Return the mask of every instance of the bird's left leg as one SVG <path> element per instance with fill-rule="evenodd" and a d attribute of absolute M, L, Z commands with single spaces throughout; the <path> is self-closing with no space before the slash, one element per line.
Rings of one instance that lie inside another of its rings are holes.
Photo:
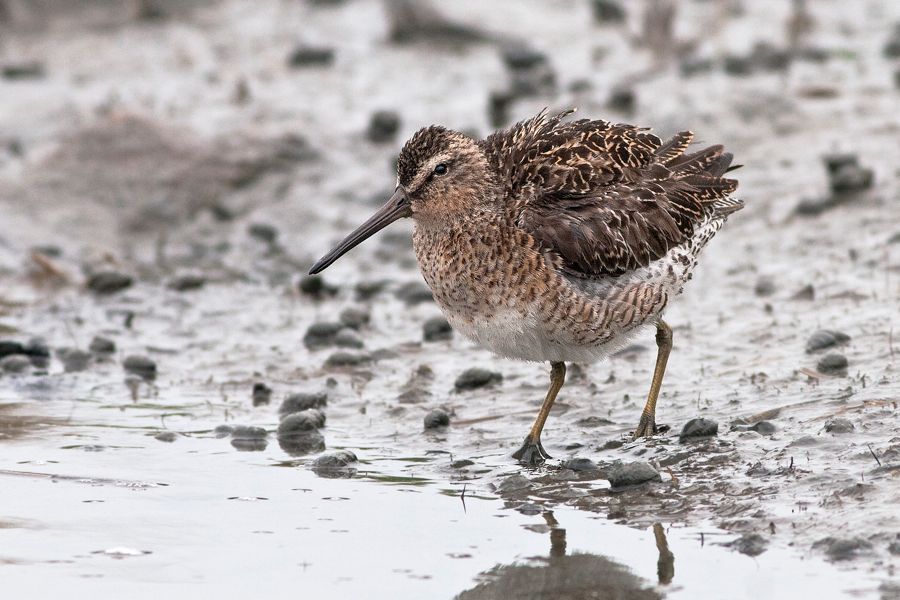
<path fill-rule="evenodd" d="M 661 319 L 657 323 L 656 343 L 658 347 L 657 359 L 650 390 L 647 401 L 640 418 L 639 424 L 633 435 L 633 439 L 654 435 L 657 431 L 655 419 L 656 406 L 669 355 L 673 344 L 672 328 Z"/>
<path fill-rule="evenodd" d="M 526 437 L 521 448 L 512 455 L 521 463 L 527 465 L 537 465 L 550 457 L 541 444 L 540 437 L 542 429 L 558 393 L 565 381 L 566 368 L 564 362 L 551 362 L 551 384 L 537 417 L 529 433 Z"/>

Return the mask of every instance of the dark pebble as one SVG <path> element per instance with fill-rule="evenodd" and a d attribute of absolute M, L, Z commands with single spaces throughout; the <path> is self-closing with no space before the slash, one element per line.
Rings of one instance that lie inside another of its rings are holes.
<path fill-rule="evenodd" d="M 795 293 L 792 297 L 793 300 L 800 300 L 811 301 L 815 299 L 815 287 L 811 284 L 807 284 Z"/>
<path fill-rule="evenodd" d="M 103 271 L 94 274 L 88 280 L 87 285 L 89 289 L 99 294 L 111 294 L 123 290 L 132 286 L 134 281 L 130 275 L 115 271 Z"/>
<path fill-rule="evenodd" d="M 57 356 L 63 364 L 66 372 L 75 372 L 84 371 L 89 365 L 92 357 L 91 353 L 86 351 L 72 348 L 61 348 L 56 351 Z"/>
<path fill-rule="evenodd" d="M 342 323 L 328 322 L 318 322 L 311 325 L 307 330 L 303 338 L 304 345 L 310 349 L 317 349 L 329 346 L 334 345 L 336 336 L 343 327 Z"/>
<path fill-rule="evenodd" d="M 556 86 L 556 76 L 546 54 L 523 44 L 508 44 L 502 51 L 502 58 L 510 73 L 511 79 L 510 93 L 516 96 L 531 96 L 554 91 Z"/>
<path fill-rule="evenodd" d="M 680 73 L 685 77 L 690 77 L 702 73 L 706 73 L 712 70 L 714 66 L 713 61 L 709 59 L 700 57 L 691 57 L 684 60 L 679 67 Z"/>
<path fill-rule="evenodd" d="M 643 461 L 634 462 L 615 465 L 609 470 L 607 478 L 612 488 L 618 488 L 640 484 L 651 481 L 661 482 L 661 477 L 654 467 L 648 463 Z"/>
<path fill-rule="evenodd" d="M 115 353 L 116 349 L 116 345 L 113 341 L 101 336 L 95 336 L 92 340 L 89 346 L 89 350 L 95 354 L 102 355 L 109 355 Z"/>
<path fill-rule="evenodd" d="M 349 307 L 341 312 L 339 318 L 340 322 L 345 326 L 353 329 L 358 330 L 369 324 L 370 320 L 370 314 L 368 310 L 360 308 Z"/>
<path fill-rule="evenodd" d="M 32 365 L 31 361 L 28 356 L 21 354 L 14 354 L 3 357 L 0 361 L 0 370 L 10 373 L 22 373 L 29 369 Z"/>
<path fill-rule="evenodd" d="M 512 70 L 531 69 L 547 62 L 547 58 L 546 54 L 522 44 L 511 44 L 504 48 L 502 52 L 502 58 L 507 67 Z"/>
<path fill-rule="evenodd" d="M 874 181 L 874 171 L 859 166 L 857 154 L 837 153 L 823 156 L 823 161 L 825 165 L 832 193 L 838 194 L 857 191 L 871 187 Z"/>
<path fill-rule="evenodd" d="M 679 442 L 683 442 L 690 439 L 708 437 L 717 435 L 718 431 L 718 423 L 714 420 L 703 418 L 695 418 L 687 422 L 684 426 L 679 436 Z"/>
<path fill-rule="evenodd" d="M 900 541 L 892 541 L 888 546 L 888 552 L 892 555 L 896 556 L 900 556 Z"/>
<path fill-rule="evenodd" d="M 827 374 L 834 374 L 838 375 L 842 374 L 846 374 L 848 366 L 848 360 L 843 354 L 837 353 L 829 353 L 822 357 L 817 364 L 817 370 L 822 373 Z"/>
<path fill-rule="evenodd" d="M 598 471 L 599 467 L 591 460 L 587 458 L 571 458 L 562 463 L 562 467 L 576 471 Z"/>
<path fill-rule="evenodd" d="M 375 143 L 384 143 L 392 141 L 395 138 L 400 126 L 400 116 L 394 111 L 383 110 L 374 112 L 370 118 L 367 132 L 367 136 L 369 140 Z"/>
<path fill-rule="evenodd" d="M 773 279 L 769 277 L 760 277 L 755 284 L 754 291 L 757 296 L 763 297 L 770 296 L 775 293 L 776 287 Z"/>
<path fill-rule="evenodd" d="M 851 433 L 855 428 L 854 424 L 849 419 L 843 418 L 833 418 L 825 422 L 824 427 L 825 431 L 834 434 L 840 434 Z"/>
<path fill-rule="evenodd" d="M 477 367 L 468 369 L 458 376 L 454 384 L 457 391 L 462 391 L 475 389 L 502 382 L 503 377 L 500 373 Z"/>
<path fill-rule="evenodd" d="M 502 127 L 508 123 L 510 119 L 510 109 L 516 97 L 508 90 L 490 92 L 488 103 L 488 118 L 491 124 L 494 128 L 498 128 Z"/>
<path fill-rule="evenodd" d="M 325 363 L 325 367 L 353 367 L 368 364 L 372 362 L 372 358 L 366 354 L 358 354 L 346 352 L 337 352 L 328 357 Z"/>
<path fill-rule="evenodd" d="M 311 466 L 313 470 L 343 469 L 354 463 L 358 462 L 358 458 L 352 451 L 346 450 L 339 450 L 324 453 L 314 459 Z"/>
<path fill-rule="evenodd" d="M 299 456 L 322 451 L 326 448 L 324 438 L 318 430 L 313 429 L 311 430 L 300 430 L 278 435 L 278 442 L 283 451 L 293 456 Z"/>
<path fill-rule="evenodd" d="M 253 223 L 248 226 L 247 231 L 250 236 L 261 241 L 271 244 L 276 243 L 278 236 L 278 231 L 273 225 L 262 223 Z"/>
<path fill-rule="evenodd" d="M 607 102 L 607 106 L 613 110 L 625 114 L 631 114 L 635 111 L 637 104 L 637 96 L 632 88 L 618 87 L 613 89 Z"/>
<path fill-rule="evenodd" d="M 762 435 L 770 435 L 775 433 L 777 429 L 775 425 L 768 421 L 760 421 L 749 428 L 754 431 Z"/>
<path fill-rule="evenodd" d="M 451 468 L 458 469 L 463 468 L 474 465 L 474 461 L 467 459 L 462 459 L 451 462 Z"/>
<path fill-rule="evenodd" d="M 323 393 L 296 393 L 289 396 L 284 400 L 279 408 L 279 415 L 282 416 L 314 408 L 319 408 L 324 407 L 327 403 L 327 394 Z"/>
<path fill-rule="evenodd" d="M 326 66 L 331 65 L 334 61 L 335 53 L 332 48 L 307 46 L 308 45 L 299 45 L 292 50 L 289 56 L 288 61 L 289 66 L 297 68 L 316 66 Z"/>
<path fill-rule="evenodd" d="M 267 446 L 267 433 L 265 429 L 261 427 L 241 425 L 237 425 L 232 428 L 231 435 L 231 445 L 236 449 L 240 451 L 263 451 Z"/>
<path fill-rule="evenodd" d="M 850 560 L 867 553 L 872 548 L 872 544 L 866 540 L 858 537 L 850 538 L 837 538 L 829 536 L 814 543 L 812 549 L 823 551 L 831 561 L 839 561 Z"/>
<path fill-rule="evenodd" d="M 348 348 L 360 349 L 364 347 L 364 343 L 359 336 L 353 329 L 346 327 L 338 332 L 335 337 L 334 340 L 335 345 L 339 347 Z"/>
<path fill-rule="evenodd" d="M 850 340 L 850 336 L 841 332 L 833 330 L 818 330 L 811 335 L 806 344 L 806 352 L 809 353 L 843 344 Z"/>
<path fill-rule="evenodd" d="M 788 50 L 779 48 L 766 43 L 757 43 L 751 54 L 751 60 L 754 66 L 764 71 L 779 71 L 788 68 L 792 60 L 792 55 Z"/>
<path fill-rule="evenodd" d="M 147 380 L 151 380 L 155 378 L 157 374 L 157 364 L 152 360 L 143 356 L 132 355 L 127 357 L 123 364 L 126 371 L 139 376 Z"/>
<path fill-rule="evenodd" d="M 389 282 L 385 280 L 379 280 L 377 281 L 365 281 L 357 283 L 354 288 L 357 300 L 364 301 L 370 300 L 382 292 Z"/>
<path fill-rule="evenodd" d="M 746 76 L 750 74 L 753 68 L 752 60 L 749 56 L 727 55 L 723 61 L 723 68 L 727 74 L 737 76 Z"/>
<path fill-rule="evenodd" d="M 23 347 L 23 353 L 32 358 L 50 358 L 50 349 L 46 341 L 43 338 L 37 337 L 29 340 Z"/>
<path fill-rule="evenodd" d="M 221 438 L 228 437 L 232 435 L 234 429 L 232 426 L 223 424 L 216 427 L 213 431 L 216 438 Z"/>
<path fill-rule="evenodd" d="M 525 490 L 531 487 L 531 483 L 529 479 L 520 474 L 514 474 L 507 477 L 497 485 L 497 490 L 502 493 L 507 493 Z"/>
<path fill-rule="evenodd" d="M 446 319 L 438 316 L 428 319 L 423 326 L 423 339 L 427 342 L 432 342 L 448 340 L 452 338 L 453 334 L 452 328 Z"/>
<path fill-rule="evenodd" d="M 164 431 L 156 434 L 154 437 L 158 441 L 170 443 L 175 441 L 177 436 L 174 432 L 168 431 Z"/>
<path fill-rule="evenodd" d="M 424 418 L 424 429 L 434 429 L 448 426 L 450 422 L 450 416 L 445 410 L 438 408 L 430 411 Z"/>
<path fill-rule="evenodd" d="M 21 355 L 25 354 L 25 347 L 19 342 L 8 340 L 0 340 L 0 358 L 2 358 L 11 355 Z"/>
<path fill-rule="evenodd" d="M 420 282 L 415 281 L 404 284 L 395 292 L 395 296 L 404 302 L 408 305 L 413 305 L 425 302 L 429 302 L 433 301 L 433 295 L 430 289 Z"/>
<path fill-rule="evenodd" d="M 593 19 L 600 24 L 624 23 L 626 19 L 626 12 L 618 0 L 592 0 L 591 4 Z"/>
<path fill-rule="evenodd" d="M 589 416 L 575 421 L 577 426 L 590 428 L 614 424 L 611 420 L 597 416 Z"/>
<path fill-rule="evenodd" d="M 298 283 L 298 290 L 305 295 L 317 299 L 336 295 L 338 288 L 327 284 L 322 276 L 318 275 L 306 275 L 301 278 Z"/>
<path fill-rule="evenodd" d="M 253 386 L 251 395 L 253 406 L 268 405 L 272 395 L 272 389 L 262 382 L 256 382 Z"/>
<path fill-rule="evenodd" d="M 393 0 L 386 4 L 389 21 L 389 37 L 391 41 L 400 44 L 421 42 L 444 45 L 458 50 L 468 44 L 486 41 L 490 37 L 477 28 L 453 21 L 438 12 L 431 4 L 415 0 Z"/>
<path fill-rule="evenodd" d="M 4 79 L 10 80 L 39 79 L 45 77 L 45 68 L 42 62 L 24 62 L 16 64 L 7 64 L 0 68 L 0 73 Z"/>
<path fill-rule="evenodd" d="M 188 291 L 200 289 L 206 285 L 206 278 L 201 275 L 191 274 L 187 274 L 175 278 L 168 283 L 168 287 L 176 291 Z"/>
<path fill-rule="evenodd" d="M 288 414 L 280 421 L 277 431 L 278 437 L 295 434 L 296 432 L 315 430 L 324 426 L 326 419 L 324 413 L 317 409 L 307 409 L 302 411 Z"/>
<path fill-rule="evenodd" d="M 883 48 L 883 53 L 886 58 L 900 58 L 900 23 L 894 25 L 893 31 L 886 42 Z"/>
<path fill-rule="evenodd" d="M 757 556 L 766 551 L 768 541 L 759 534 L 746 534 L 726 545 L 741 553 L 752 557 Z"/>

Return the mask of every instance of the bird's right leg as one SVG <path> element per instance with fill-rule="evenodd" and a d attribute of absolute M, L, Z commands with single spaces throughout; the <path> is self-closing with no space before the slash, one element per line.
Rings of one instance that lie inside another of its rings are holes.
<path fill-rule="evenodd" d="M 521 448 L 512 455 L 523 465 L 538 465 L 551 456 L 542 447 L 540 438 L 543 427 L 558 393 L 565 381 L 566 368 L 564 362 L 551 362 L 551 382 L 547 394 L 536 419 L 529 433 L 526 437 Z"/>
<path fill-rule="evenodd" d="M 640 418 L 639 424 L 633 435 L 633 439 L 652 436 L 658 432 L 655 419 L 656 413 L 656 406 L 666 368 L 667 361 L 673 344 L 672 328 L 661 319 L 657 323 L 656 341 L 658 348 L 657 359 L 650 390 L 647 401 Z"/>

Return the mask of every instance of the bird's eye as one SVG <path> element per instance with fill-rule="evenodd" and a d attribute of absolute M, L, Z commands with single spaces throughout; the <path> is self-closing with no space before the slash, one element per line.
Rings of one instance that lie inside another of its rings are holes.
<path fill-rule="evenodd" d="M 444 175 L 448 172 L 448 168 L 446 164 L 443 163 L 437 164 L 434 169 L 434 174 L 440 176 Z"/>

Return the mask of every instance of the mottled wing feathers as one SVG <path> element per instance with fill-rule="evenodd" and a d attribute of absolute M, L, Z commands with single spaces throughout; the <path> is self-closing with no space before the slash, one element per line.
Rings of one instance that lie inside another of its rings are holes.
<path fill-rule="evenodd" d="M 645 129 L 597 120 L 560 121 L 567 113 L 551 117 L 542 113 L 507 130 L 493 134 L 482 143 L 485 154 L 507 183 L 507 201 L 511 217 L 517 226 L 530 233 L 542 247 L 558 255 L 567 271 L 580 276 L 621 275 L 663 257 L 670 249 L 690 239 L 696 226 L 712 216 L 722 217 L 741 208 L 741 202 L 727 198 L 737 188 L 736 180 L 722 178 L 733 158 L 718 145 L 690 154 L 683 154 L 693 138 L 690 132 L 681 132 L 665 143 Z"/>

